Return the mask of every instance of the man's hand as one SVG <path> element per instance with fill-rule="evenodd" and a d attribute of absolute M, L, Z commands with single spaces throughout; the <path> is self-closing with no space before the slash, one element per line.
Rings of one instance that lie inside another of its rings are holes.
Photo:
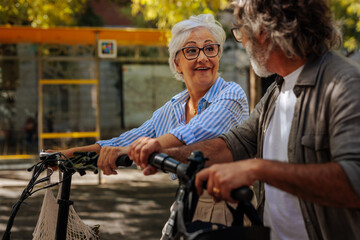
<path fill-rule="evenodd" d="M 252 185 L 255 180 L 252 177 L 251 171 L 252 167 L 251 166 L 256 160 L 250 159 L 236 162 L 220 164 L 215 164 L 208 168 L 203 169 L 198 173 L 196 175 L 195 185 L 197 189 L 198 194 L 201 195 L 203 191 L 203 185 L 207 180 L 207 190 L 209 194 L 213 196 L 215 201 L 225 200 L 231 202 L 236 202 L 231 197 L 231 191 L 237 188 L 244 186 L 248 186 Z"/>
<path fill-rule="evenodd" d="M 105 175 L 116 175 L 117 173 L 116 168 L 117 170 L 116 161 L 119 156 L 127 154 L 128 147 L 115 147 L 105 146 L 101 148 L 98 160 L 97 166 L 102 170 Z"/>

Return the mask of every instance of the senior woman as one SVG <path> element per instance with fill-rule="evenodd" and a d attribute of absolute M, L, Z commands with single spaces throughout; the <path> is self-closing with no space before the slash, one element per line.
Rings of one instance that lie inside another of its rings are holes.
<path fill-rule="evenodd" d="M 163 106 L 154 112 L 152 118 L 145 122 L 139 127 L 126 132 L 112 139 L 99 141 L 92 145 L 73 148 L 63 151 L 65 155 L 72 156 L 75 151 L 94 151 L 100 153 L 98 165 L 106 175 L 117 174 L 115 163 L 118 156 L 128 153 L 129 145 L 141 137 L 145 137 L 137 145 L 155 138 L 162 148 L 174 147 L 192 143 L 216 137 L 239 124 L 248 117 L 248 105 L 245 93 L 238 84 L 224 81 L 218 74 L 219 61 L 221 57 L 226 36 L 221 24 L 217 22 L 211 14 L 202 14 L 180 22 L 175 25 L 172 30 L 172 38 L 169 44 L 169 59 L 170 69 L 178 80 L 184 81 L 187 89 L 181 92 L 175 96 Z M 218 214 L 210 209 L 202 210 L 207 217 L 201 220 L 211 221 L 211 216 L 220 215 L 223 220 L 215 221 L 226 225 L 225 204 Z M 140 167 L 146 167 L 146 163 L 142 163 Z M 215 205 L 210 198 L 211 206 Z"/>
<path fill-rule="evenodd" d="M 218 76 L 218 71 L 219 59 L 222 53 L 222 47 L 225 40 L 225 34 L 223 30 L 220 26 L 214 19 L 212 15 L 200 15 L 178 23 L 173 27 L 172 31 L 173 37 L 169 44 L 170 57 L 169 60 L 170 67 L 178 79 L 184 80 L 188 90 L 181 92 L 184 118 L 188 125 L 183 122 L 181 126 L 160 137 L 154 139 L 146 137 L 142 137 L 132 143 L 128 152 L 129 156 L 140 166 L 145 169 L 143 174 L 148 175 L 152 174 L 156 171 L 154 168 L 147 166 L 148 155 L 156 150 L 186 144 L 190 144 L 203 139 L 209 139 L 222 132 L 228 131 L 231 127 L 239 123 L 247 117 L 247 110 L 244 112 L 246 104 L 243 99 L 235 97 L 233 90 L 234 83 L 226 83 L 223 79 Z M 209 221 L 229 225 L 232 223 L 232 215 L 228 210 L 224 202 L 215 203 L 211 197 L 202 195 L 200 198 L 193 220 Z M 191 134 L 190 140 L 177 134 L 178 129 L 184 129 Z M 210 92 L 214 92 L 214 99 L 210 100 L 207 96 Z M 221 82 L 221 88 L 215 87 Z M 194 116 L 197 110 L 200 114 Z M 206 135 L 202 132 L 212 133 Z M 232 120 L 236 118 L 236 123 Z"/>

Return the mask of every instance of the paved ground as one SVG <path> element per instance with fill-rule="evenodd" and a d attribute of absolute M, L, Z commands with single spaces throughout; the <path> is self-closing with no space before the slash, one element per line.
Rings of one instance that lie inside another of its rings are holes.
<path fill-rule="evenodd" d="M 162 227 L 169 216 L 169 208 L 174 199 L 177 186 L 177 181 L 170 181 L 167 174 L 159 173 L 153 176 L 147 177 L 143 176 L 141 171 L 134 169 L 120 169 L 118 176 L 102 176 L 102 181 L 105 183 L 98 186 L 99 178 L 97 174 L 89 173 L 82 177 L 77 174 L 73 176 L 71 195 L 71 199 L 74 203 L 75 210 L 86 224 L 91 225 L 100 224 L 100 235 L 102 240 L 127 239 L 131 240 L 134 239 L 159 239 Z M 8 171 L 2 170 L 0 173 L 0 236 L 2 236 L 6 228 L 12 205 L 16 203 L 25 186 L 32 175 L 24 170 L 14 170 Z M 21 207 L 17 215 L 12 231 L 11 240 L 23 240 L 32 239 L 32 233 L 36 224 L 42 203 L 44 191 L 40 191 L 29 198 Z M 57 180 L 57 176 L 54 176 L 53 181 Z"/>

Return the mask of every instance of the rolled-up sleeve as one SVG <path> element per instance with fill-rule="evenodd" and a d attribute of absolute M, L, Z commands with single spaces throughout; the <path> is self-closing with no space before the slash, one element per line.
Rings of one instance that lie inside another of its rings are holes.
<path fill-rule="evenodd" d="M 360 96 L 358 92 L 360 88 L 360 74 L 356 77 L 352 76 L 344 75 L 341 80 L 337 82 L 331 92 L 330 108 L 331 114 L 329 126 L 330 132 L 330 148 L 332 159 L 342 167 L 348 178 L 348 179 L 356 193 L 360 196 L 360 118 Z"/>
<path fill-rule="evenodd" d="M 117 137 L 107 140 L 101 140 L 97 142 L 101 147 L 106 146 L 127 146 L 131 144 L 134 141 L 141 137 L 148 137 L 152 138 L 156 137 L 155 128 L 153 123 L 153 119 L 157 116 L 157 112 L 155 112 L 152 118 L 147 121 L 137 128 L 135 128 L 124 133 Z"/>
<path fill-rule="evenodd" d="M 198 115 L 191 119 L 188 124 L 177 127 L 169 132 L 185 144 L 191 144 L 200 141 L 217 137 L 221 134 L 228 131 L 233 127 L 241 124 L 243 120 L 247 119 L 249 114 L 249 110 L 246 96 L 242 89 L 238 85 L 234 85 L 232 90 L 222 94 Z"/>

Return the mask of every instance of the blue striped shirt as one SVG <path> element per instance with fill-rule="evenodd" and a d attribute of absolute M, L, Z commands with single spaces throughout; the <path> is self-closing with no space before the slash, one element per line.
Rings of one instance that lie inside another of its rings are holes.
<path fill-rule="evenodd" d="M 239 85 L 233 82 L 226 82 L 220 76 L 214 84 L 200 100 L 198 106 L 198 115 L 194 116 L 186 125 L 185 112 L 185 105 L 189 98 L 188 90 L 185 90 L 175 96 L 163 106 L 154 112 L 152 118 L 148 120 L 139 127 L 126 132 L 117 137 L 107 140 L 98 141 L 99 146 L 127 146 L 140 137 L 147 137 L 154 138 L 169 133 L 173 135 L 186 145 L 200 141 L 216 137 L 229 130 L 233 127 L 239 124 L 248 117 L 249 111 L 247 99 L 244 91 Z"/>

